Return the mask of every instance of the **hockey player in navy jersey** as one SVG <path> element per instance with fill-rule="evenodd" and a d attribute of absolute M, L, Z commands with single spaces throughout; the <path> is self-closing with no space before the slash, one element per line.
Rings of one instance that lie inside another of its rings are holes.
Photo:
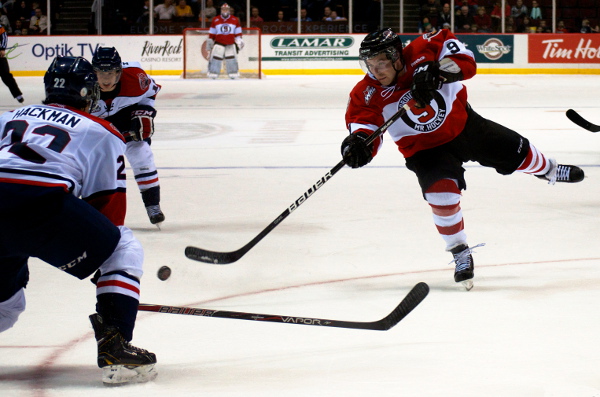
<path fill-rule="evenodd" d="M 143 247 L 127 227 L 123 226 L 126 210 L 125 141 L 112 124 L 89 114 L 96 104 L 99 94 L 97 79 L 91 64 L 82 57 L 59 57 L 54 60 L 44 76 L 46 97 L 42 104 L 23 107 L 0 116 L 0 268 L 0 332 L 11 328 L 25 309 L 25 288 L 29 279 L 28 258 L 35 257 L 68 274 L 83 280 L 96 272 L 96 313 L 90 316 L 98 346 L 98 366 L 102 368 L 104 382 L 110 384 L 147 381 L 155 377 L 156 355 L 130 344 L 138 309 L 143 257 Z M 54 322 L 51 326 L 59 329 L 62 324 Z"/>
<path fill-rule="evenodd" d="M 123 135 L 127 143 L 126 152 L 126 157 L 133 171 L 134 177 L 138 185 L 150 222 L 157 225 L 164 221 L 165 217 L 160 206 L 160 187 L 158 174 L 151 146 L 151 138 L 154 132 L 154 118 L 157 112 L 154 107 L 156 96 L 161 87 L 139 67 L 138 63 L 123 63 L 119 54 L 114 47 L 100 47 L 93 56 L 92 63 L 98 78 L 101 93 L 97 108 L 93 110 L 91 114 L 112 122 Z"/>
<path fill-rule="evenodd" d="M 345 119 L 350 134 L 343 141 L 341 150 L 346 164 L 353 168 L 361 167 L 369 163 L 376 154 L 382 141 L 380 136 L 370 147 L 364 143 L 367 137 L 407 103 L 411 109 L 387 129 L 405 159 L 407 168 L 416 173 L 424 198 L 432 208 L 434 222 L 455 262 L 454 280 L 470 290 L 474 273 L 474 262 L 467 241 L 460 204 L 461 193 L 466 187 L 463 164 L 468 161 L 475 161 L 504 175 L 519 171 L 537 176 L 553 184 L 557 182 L 581 182 L 585 174 L 579 167 L 559 164 L 554 159 L 548 158 L 524 137 L 514 131 L 478 115 L 467 102 L 467 89 L 460 81 L 472 78 L 477 71 L 473 53 L 447 29 L 420 36 L 404 48 L 400 37 L 390 29 L 383 29 L 367 35 L 360 45 L 359 59 L 366 76 L 351 91 Z"/>

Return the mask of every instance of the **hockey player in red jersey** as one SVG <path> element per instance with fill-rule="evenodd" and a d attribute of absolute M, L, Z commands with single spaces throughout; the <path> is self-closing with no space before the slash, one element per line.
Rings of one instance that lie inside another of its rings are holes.
<path fill-rule="evenodd" d="M 155 354 L 130 345 L 138 309 L 143 257 L 143 247 L 127 227 L 123 226 L 126 210 L 125 144 L 122 136 L 112 124 L 89 114 L 99 96 L 97 80 L 91 64 L 82 57 L 59 57 L 53 61 L 44 78 L 46 97 L 42 105 L 30 105 L 4 114 L 0 116 L 0 240 L 0 332 L 11 328 L 25 309 L 25 288 L 29 279 L 28 258 L 35 257 L 71 275 L 83 280 L 96 272 L 96 313 L 90 316 L 98 346 L 98 366 L 103 369 L 103 382 L 110 384 L 147 381 L 155 378 Z M 51 327 L 61 328 L 60 322 L 54 322 Z"/>
<path fill-rule="evenodd" d="M 461 193 L 466 187 L 463 164 L 468 161 L 475 161 L 504 175 L 518 171 L 534 175 L 550 182 L 581 182 L 585 176 L 583 170 L 575 166 L 558 164 L 554 159 L 548 158 L 524 137 L 514 131 L 478 115 L 467 102 L 467 89 L 460 81 L 472 78 L 476 73 L 476 64 L 472 52 L 449 31 L 445 29 L 418 37 L 403 49 L 401 38 L 389 28 L 368 34 L 361 44 L 359 58 L 366 75 L 351 91 L 345 119 L 350 134 L 343 141 L 341 149 L 345 163 L 355 169 L 369 163 L 376 154 L 382 142 L 380 136 L 370 147 L 364 143 L 367 137 L 407 103 L 411 109 L 387 130 L 405 158 L 407 168 L 416 174 L 425 199 L 432 208 L 434 222 L 446 245 L 446 250 L 453 254 L 455 265 L 454 280 L 469 289 L 473 287 L 474 263 L 467 241 L 460 204 Z"/>
<path fill-rule="evenodd" d="M 238 18 L 230 14 L 230 6 L 225 2 L 221 7 L 221 14 L 214 17 L 209 30 L 209 38 L 206 43 L 206 49 L 210 54 L 209 59 L 208 72 L 207 76 L 215 80 L 220 73 L 223 59 L 225 62 L 225 67 L 229 77 L 232 79 L 239 77 L 239 71 L 237 59 L 237 52 L 243 49 L 244 45 L 242 37 L 242 29 Z"/>
<path fill-rule="evenodd" d="M 151 138 L 154 133 L 154 118 L 157 112 L 154 107 L 156 96 L 161 87 L 139 67 L 138 63 L 122 63 L 120 55 L 114 47 L 100 47 L 93 56 L 92 63 L 97 74 L 101 93 L 97 108 L 93 110 L 91 114 L 112 122 L 123 135 L 127 143 L 126 150 L 126 157 L 133 170 L 134 177 L 139 188 L 150 222 L 157 225 L 164 221 L 165 217 L 160 207 L 160 187 L 158 174 L 151 146 Z"/>

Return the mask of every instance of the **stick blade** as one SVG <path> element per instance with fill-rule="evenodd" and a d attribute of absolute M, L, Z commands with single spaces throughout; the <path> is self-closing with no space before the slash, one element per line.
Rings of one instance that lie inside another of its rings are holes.
<path fill-rule="evenodd" d="M 388 330 L 396 325 L 423 301 L 429 293 L 429 286 L 423 282 L 418 282 L 411 290 L 395 309 L 387 316 L 377 322 L 377 330 Z"/>
<path fill-rule="evenodd" d="M 222 265 L 232 263 L 238 260 L 242 255 L 239 251 L 227 252 L 219 252 L 211 251 L 192 246 L 185 247 L 185 256 L 190 259 L 206 263 Z"/>
<path fill-rule="evenodd" d="M 566 115 L 572 122 L 583 128 L 587 130 L 595 133 L 600 131 L 600 126 L 595 125 L 586 120 L 580 115 L 575 111 L 573 109 L 569 109 L 568 111 L 567 109 Z"/>

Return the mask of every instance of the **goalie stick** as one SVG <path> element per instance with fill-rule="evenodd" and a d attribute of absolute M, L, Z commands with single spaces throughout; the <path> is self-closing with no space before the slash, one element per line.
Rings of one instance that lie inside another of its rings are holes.
<path fill-rule="evenodd" d="M 566 115 L 572 122 L 583 128 L 587 130 L 595 133 L 600 131 L 600 126 L 593 124 L 585 119 L 575 111 L 573 109 L 569 109 L 568 111 L 567 109 Z"/>
<path fill-rule="evenodd" d="M 388 330 L 394 326 L 404 318 L 417 306 L 425 299 L 429 292 L 429 286 L 423 282 L 418 282 L 411 290 L 395 309 L 385 317 L 379 320 L 371 322 L 365 322 L 332 320 L 317 318 L 276 315 L 218 310 L 214 310 L 190 307 L 183 307 L 162 305 L 144 304 L 139 304 L 139 310 L 151 312 L 177 314 L 208 317 L 225 318 L 255 321 L 272 322 L 303 325 L 307 325 L 331 327 L 356 329 L 375 330 L 383 331 Z"/>
<path fill-rule="evenodd" d="M 215 264 L 227 264 L 232 263 L 238 260 L 259 242 L 303 203 L 339 171 L 346 163 L 342 160 L 305 192 L 273 221 L 247 244 L 237 250 L 228 252 L 222 252 L 212 251 L 192 246 L 185 247 L 185 254 L 187 258 L 198 261 Z M 408 104 L 404 104 L 401 108 L 380 127 L 372 133 L 365 142 L 366 145 L 370 145 L 380 136 L 398 119 L 404 115 L 410 109 Z"/>

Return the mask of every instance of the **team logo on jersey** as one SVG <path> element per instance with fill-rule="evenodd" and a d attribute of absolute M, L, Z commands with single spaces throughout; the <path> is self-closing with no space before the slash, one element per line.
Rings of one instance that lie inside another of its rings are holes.
<path fill-rule="evenodd" d="M 370 86 L 368 87 L 367 87 L 363 93 L 364 95 L 365 104 L 368 105 L 369 105 L 371 99 L 376 90 L 374 87 Z"/>
<path fill-rule="evenodd" d="M 433 131 L 440 127 L 445 121 L 447 114 L 447 108 L 446 103 L 441 95 L 437 91 L 433 93 L 434 98 L 428 105 L 422 108 L 417 107 L 410 91 L 409 91 L 400 98 L 398 105 L 398 110 L 405 104 L 408 102 L 411 110 L 403 115 L 402 119 L 407 126 L 412 129 L 419 132 L 425 133 Z"/>
<path fill-rule="evenodd" d="M 140 87 L 142 90 L 146 91 L 148 88 L 150 84 L 150 80 L 146 74 L 144 73 L 139 73 L 138 76 Z"/>

